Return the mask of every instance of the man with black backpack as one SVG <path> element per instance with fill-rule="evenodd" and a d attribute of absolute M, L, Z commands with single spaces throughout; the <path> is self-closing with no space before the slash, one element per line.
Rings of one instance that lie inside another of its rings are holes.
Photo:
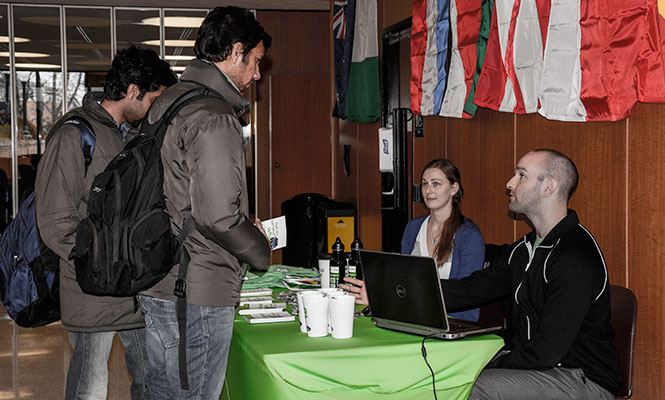
<path fill-rule="evenodd" d="M 93 180 L 122 149 L 131 136 L 130 128 L 137 125 L 144 116 L 154 100 L 169 86 L 177 82 L 177 77 L 166 62 L 162 61 L 154 51 L 132 47 L 118 51 L 107 74 L 103 93 L 89 93 L 84 97 L 82 107 L 72 110 L 59 120 L 49 134 L 46 148 L 37 172 L 36 189 L 38 227 L 44 243 L 60 257 L 60 305 L 62 322 L 74 351 L 67 375 L 66 399 L 106 399 L 108 382 L 108 359 L 114 337 L 117 331 L 126 349 L 126 363 L 133 380 L 131 390 L 132 399 L 143 398 L 145 387 L 145 336 L 144 321 L 135 297 L 94 296 L 83 293 L 76 280 L 74 264 L 69 258 L 74 245 L 77 226 L 86 215 L 91 184 Z M 74 116 L 82 124 L 88 124 L 94 134 L 90 153 L 82 152 L 82 135 L 76 127 L 68 123 Z"/>
<path fill-rule="evenodd" d="M 271 38 L 248 10 L 232 7 L 218 7 L 210 12 L 199 29 L 195 45 L 196 59 L 189 64 L 181 77 L 181 82 L 168 89 L 153 105 L 144 123 L 157 123 L 169 106 L 187 92 L 198 87 L 219 94 L 191 101 L 183 107 L 171 122 L 161 147 L 166 207 L 171 218 L 174 235 L 193 227 L 184 240 L 186 273 L 177 264 L 164 279 L 139 297 L 146 318 L 146 342 L 149 364 L 147 398 L 152 399 L 218 399 L 223 387 L 235 313 L 246 264 L 263 269 L 269 261 L 270 246 L 258 220 L 249 221 L 242 126 L 247 124 L 242 118 L 250 109 L 250 103 L 241 93 L 260 77 L 259 63 L 271 44 Z M 186 343 L 186 358 L 179 356 L 179 339 Z M 182 313 L 176 312 L 179 304 L 182 308 Z"/>

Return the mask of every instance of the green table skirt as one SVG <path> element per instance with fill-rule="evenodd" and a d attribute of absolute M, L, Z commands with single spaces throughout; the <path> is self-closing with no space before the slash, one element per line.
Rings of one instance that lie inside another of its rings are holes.
<path fill-rule="evenodd" d="M 227 372 L 227 380 L 221 399 L 233 400 L 280 399 L 290 400 L 299 399 L 433 399 L 432 375 L 421 355 L 421 337 L 378 328 L 373 325 L 370 318 L 360 317 L 354 323 L 354 337 L 349 339 L 311 338 L 300 332 L 298 322 L 291 322 L 251 325 L 243 320 L 236 319 Z M 503 340 L 494 334 L 453 341 L 428 339 L 425 344 L 429 362 L 435 373 L 438 399 L 466 399 L 479 373 L 503 345 Z"/>

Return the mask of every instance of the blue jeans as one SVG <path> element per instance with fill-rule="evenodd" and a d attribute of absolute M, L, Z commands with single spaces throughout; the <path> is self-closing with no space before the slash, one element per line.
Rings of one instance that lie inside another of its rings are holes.
<path fill-rule="evenodd" d="M 478 378 L 469 397 L 469 400 L 530 400 L 591 399 L 614 400 L 615 396 L 602 387 L 585 377 L 584 372 L 578 368 L 554 368 L 542 371 L 532 370 L 490 368 L 484 370 Z"/>
<path fill-rule="evenodd" d="M 69 341 L 74 350 L 67 375 L 66 392 L 65 399 L 70 400 L 105 400 L 107 396 L 108 384 L 108 361 L 113 341 L 116 331 L 108 332 L 68 332 Z M 135 400 L 142 399 L 145 391 L 145 383 L 147 368 L 147 357 L 145 345 L 145 329 L 141 328 L 117 332 L 125 348 L 126 365 L 132 378 L 131 391 L 131 398 Z"/>
<path fill-rule="evenodd" d="M 175 302 L 146 296 L 139 296 L 146 323 L 146 344 L 148 356 L 148 370 L 146 399 L 162 400 L 167 399 L 219 399 L 225 379 L 229 348 L 232 336 L 235 307 L 212 307 L 187 304 L 187 366 L 190 389 L 185 391 L 180 388 L 178 356 L 179 333 L 176 313 Z"/>

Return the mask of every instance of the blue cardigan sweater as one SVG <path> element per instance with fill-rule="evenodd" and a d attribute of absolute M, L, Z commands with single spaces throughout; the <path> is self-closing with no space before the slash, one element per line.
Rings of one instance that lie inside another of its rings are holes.
<path fill-rule="evenodd" d="M 474 272 L 483 268 L 485 252 L 485 244 L 480 229 L 475 223 L 464 217 L 464 222 L 455 234 L 450 275 L 450 279 L 459 279 L 470 275 Z M 409 221 L 404 231 L 401 244 L 401 254 L 410 254 L 413 250 L 417 236 L 423 222 L 428 217 L 426 215 Z M 448 314 L 453 317 L 471 321 L 477 321 L 479 316 L 479 309 L 474 309 Z"/>

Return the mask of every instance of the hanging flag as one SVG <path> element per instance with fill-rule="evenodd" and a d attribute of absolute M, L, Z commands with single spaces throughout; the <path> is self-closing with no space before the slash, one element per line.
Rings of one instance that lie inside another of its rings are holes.
<path fill-rule="evenodd" d="M 645 31 L 642 50 L 637 64 L 638 74 L 638 100 L 642 102 L 665 103 L 665 61 L 663 57 L 665 19 L 665 0 L 648 0 Z"/>
<path fill-rule="evenodd" d="M 591 3 L 583 0 L 562 0 L 553 3 L 545 56 L 545 71 L 542 78 L 540 99 L 541 105 L 539 113 L 549 119 L 568 121 L 615 121 L 627 118 L 638 98 L 638 65 L 643 55 L 643 41 L 646 37 L 647 5 L 644 0 L 609 0 Z"/>
<path fill-rule="evenodd" d="M 476 52 L 477 42 L 480 34 L 481 20 L 481 5 L 475 0 L 450 0 L 450 30 L 451 34 L 450 63 L 445 93 L 441 110 L 439 116 L 463 118 L 462 117 L 470 118 L 470 115 L 464 115 L 464 108 L 466 100 L 471 91 L 477 59 Z"/>
<path fill-rule="evenodd" d="M 479 76 L 481 72 L 485 57 L 490 31 L 490 25 L 494 0 L 481 0 L 481 21 L 479 34 L 476 46 L 476 63 L 472 86 L 464 106 L 464 113 L 474 117 L 477 107 L 474 103 L 475 93 Z"/>
<path fill-rule="evenodd" d="M 541 83 L 541 91 L 540 98 L 541 106 L 539 113 L 549 119 L 565 121 L 586 121 L 586 111 L 580 97 L 582 73 L 580 66 L 580 50 L 581 38 L 580 17 L 580 6 L 581 0 L 561 0 L 552 6 L 550 17 L 549 33 L 544 58 L 544 70 Z"/>
<path fill-rule="evenodd" d="M 379 64 L 378 49 L 377 0 L 357 0 L 356 6 L 352 60 L 346 102 L 346 115 L 349 120 L 368 123 L 376 121 L 380 116 Z"/>
<path fill-rule="evenodd" d="M 495 0 L 489 38 L 482 71 L 478 81 L 474 101 L 476 105 L 500 111 L 520 113 L 532 113 L 538 111 L 538 97 L 543 65 L 543 52 L 546 36 L 546 29 L 549 18 L 549 0 Z"/>
<path fill-rule="evenodd" d="M 478 106 L 502 111 L 511 112 L 513 107 L 501 107 L 504 97 L 508 97 L 512 98 L 512 85 L 509 80 L 503 62 L 503 58 L 499 38 L 497 18 L 497 6 L 495 1 L 492 9 L 492 13 L 489 36 L 483 65 L 481 73 L 479 77 L 474 98 L 474 103 Z"/>
<path fill-rule="evenodd" d="M 336 100 L 332 116 L 336 117 L 346 119 L 346 101 L 351 65 L 354 31 L 354 24 L 356 4 L 356 0 L 334 0 L 334 7 L 333 28 L 334 56 L 334 68 L 335 76 L 334 81 L 336 92 Z"/>
<path fill-rule="evenodd" d="M 446 87 L 446 59 L 448 55 L 449 15 L 449 0 L 413 0 L 411 42 L 411 78 L 410 83 L 411 109 L 414 113 L 422 115 L 436 115 L 440 112 Z"/>

